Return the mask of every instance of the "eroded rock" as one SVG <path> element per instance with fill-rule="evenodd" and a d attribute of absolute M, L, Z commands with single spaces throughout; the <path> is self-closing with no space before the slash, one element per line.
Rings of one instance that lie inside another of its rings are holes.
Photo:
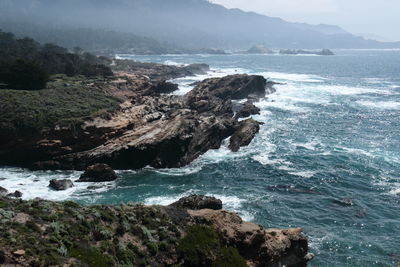
<path fill-rule="evenodd" d="M 117 179 L 118 177 L 114 170 L 108 165 L 106 164 L 96 164 L 94 165 L 88 166 L 77 182 L 102 182 L 113 181 Z"/>
<path fill-rule="evenodd" d="M 68 179 L 60 180 L 56 180 L 54 179 L 50 181 L 49 186 L 51 188 L 55 190 L 60 191 L 66 190 L 73 187 L 74 185 L 72 181 Z"/>
<path fill-rule="evenodd" d="M 202 195 L 192 195 L 190 196 L 181 198 L 176 202 L 174 202 L 171 206 L 188 209 L 195 210 L 205 209 L 220 210 L 222 209 L 222 201 L 214 197 L 210 197 Z"/>
<path fill-rule="evenodd" d="M 250 143 L 258 132 L 259 132 L 260 128 L 260 123 L 252 119 L 246 119 L 248 120 L 240 121 L 239 125 L 233 135 L 231 136 L 229 145 L 229 149 L 234 152 L 235 152 L 239 151 L 240 147 L 243 147 L 249 145 Z"/>

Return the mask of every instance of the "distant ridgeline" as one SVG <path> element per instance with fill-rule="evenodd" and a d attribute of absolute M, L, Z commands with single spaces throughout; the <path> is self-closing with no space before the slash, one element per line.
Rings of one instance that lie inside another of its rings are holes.
<path fill-rule="evenodd" d="M 68 76 L 83 75 L 88 77 L 95 76 L 113 76 L 112 70 L 108 67 L 110 63 L 109 59 L 104 57 L 97 57 L 76 47 L 72 53 L 65 48 L 52 44 L 48 44 L 42 45 L 32 39 L 28 38 L 17 39 L 12 33 L 7 33 L 0 30 L 0 88 L 32 90 L 41 89 L 45 87 L 50 75 L 55 74 L 64 74 Z"/>

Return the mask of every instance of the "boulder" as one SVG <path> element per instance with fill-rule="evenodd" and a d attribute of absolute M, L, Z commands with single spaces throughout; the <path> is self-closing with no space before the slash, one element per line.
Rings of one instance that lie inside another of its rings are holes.
<path fill-rule="evenodd" d="M 230 140 L 229 149 L 234 152 L 235 152 L 239 151 L 240 147 L 246 146 L 250 144 L 250 143 L 258 132 L 259 132 L 260 128 L 260 123 L 252 119 L 246 119 L 248 120 L 240 121 L 239 125 L 234 133 L 231 137 Z"/>
<path fill-rule="evenodd" d="M 66 190 L 73 187 L 74 185 L 72 181 L 68 179 L 60 180 L 56 180 L 54 179 L 50 181 L 49 186 L 51 188 L 57 191 L 61 191 Z"/>
<path fill-rule="evenodd" d="M 77 182 L 102 182 L 113 181 L 117 179 L 118 178 L 116 173 L 115 172 L 109 165 L 105 164 L 97 164 L 87 167 L 85 171 Z"/>
<path fill-rule="evenodd" d="M 262 76 L 256 75 L 238 74 L 236 75 L 231 75 L 221 78 L 213 78 L 207 79 L 198 84 L 194 89 L 187 94 L 187 97 L 197 99 L 206 96 L 215 96 L 219 98 L 227 100 L 227 99 L 238 100 L 247 98 L 250 95 L 256 95 L 259 97 L 264 97 L 266 93 L 267 80 Z"/>
<path fill-rule="evenodd" d="M 11 193 L 7 195 L 7 197 L 16 198 L 21 198 L 23 194 L 19 191 L 15 191 L 14 193 Z"/>
<path fill-rule="evenodd" d="M 0 186 L 0 196 L 6 196 L 8 192 L 8 190 Z"/>
<path fill-rule="evenodd" d="M 179 89 L 177 84 L 165 81 L 160 81 L 155 84 L 153 88 L 154 92 L 158 94 L 168 94 L 173 92 Z"/>
<path fill-rule="evenodd" d="M 221 210 L 222 208 L 222 201 L 214 197 L 210 197 L 202 195 L 192 195 L 190 196 L 181 198 L 176 202 L 174 202 L 171 206 L 179 208 L 181 208 L 193 210 L 210 209 L 215 210 Z"/>
<path fill-rule="evenodd" d="M 236 118 L 246 118 L 252 115 L 260 114 L 260 109 L 253 104 L 251 103 L 245 103 L 242 107 L 235 115 Z"/>

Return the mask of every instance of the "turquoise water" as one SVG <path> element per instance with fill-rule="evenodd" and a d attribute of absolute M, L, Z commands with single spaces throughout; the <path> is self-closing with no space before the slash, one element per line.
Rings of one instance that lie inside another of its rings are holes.
<path fill-rule="evenodd" d="M 237 153 L 229 152 L 226 146 L 209 152 L 185 168 L 168 170 L 145 169 L 140 171 L 121 171 L 118 182 L 102 184 L 98 189 L 87 189 L 88 184 L 81 184 L 75 188 L 61 193 L 51 191 L 46 187 L 50 178 L 77 178 L 80 172 L 35 172 L 14 168 L 4 168 L 0 170 L 0 176 L 7 179 L 0 181 L 0 186 L 23 191 L 26 198 L 41 197 L 57 200 L 72 199 L 85 203 L 118 203 L 137 200 L 149 204 L 168 204 L 181 197 L 193 193 L 213 195 L 222 199 L 227 209 L 237 212 L 246 219 L 270 227 L 302 227 L 309 238 L 311 250 L 316 256 L 309 266 L 397 266 L 400 262 L 400 251 L 398 243 L 400 230 L 400 51 L 347 51 L 334 51 L 338 54 L 332 57 L 304 56 L 246 55 L 207 56 L 203 55 L 139 56 L 123 56 L 137 60 L 170 64 L 207 63 L 213 68 L 208 75 L 174 80 L 181 85 L 177 94 L 182 94 L 190 90 L 190 83 L 210 76 L 214 77 L 243 72 L 262 75 L 284 84 L 276 86 L 277 92 L 256 103 L 263 111 L 254 118 L 265 123 L 259 134 L 251 144 Z M 341 199 L 353 202 L 351 206 L 340 203 Z"/>

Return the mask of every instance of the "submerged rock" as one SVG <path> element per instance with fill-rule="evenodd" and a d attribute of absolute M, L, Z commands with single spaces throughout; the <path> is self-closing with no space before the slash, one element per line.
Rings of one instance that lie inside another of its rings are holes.
<path fill-rule="evenodd" d="M 353 206 L 353 200 L 350 198 L 343 198 L 341 199 L 337 199 L 332 201 L 334 204 L 345 207 L 352 206 Z"/>
<path fill-rule="evenodd" d="M 68 179 L 60 180 L 56 180 L 54 179 L 50 181 L 49 186 L 51 188 L 55 190 L 60 191 L 66 190 L 70 188 L 74 187 L 74 185 L 72 181 Z"/>
<path fill-rule="evenodd" d="M 77 182 L 102 182 L 113 181 L 117 179 L 118 177 L 114 170 L 108 165 L 106 164 L 96 164 L 94 165 L 88 166 Z"/>
<path fill-rule="evenodd" d="M 222 201 L 214 197 L 210 197 L 202 195 L 192 195 L 190 196 L 181 198 L 176 202 L 174 202 L 171 206 L 188 209 L 195 210 L 205 209 L 220 210 L 222 209 Z"/>
<path fill-rule="evenodd" d="M 250 143 L 258 132 L 259 132 L 260 128 L 260 123 L 252 119 L 246 119 L 248 120 L 240 121 L 239 125 L 230 139 L 229 148 L 231 151 L 235 152 L 239 151 L 240 147 L 243 147 L 249 145 Z"/>

